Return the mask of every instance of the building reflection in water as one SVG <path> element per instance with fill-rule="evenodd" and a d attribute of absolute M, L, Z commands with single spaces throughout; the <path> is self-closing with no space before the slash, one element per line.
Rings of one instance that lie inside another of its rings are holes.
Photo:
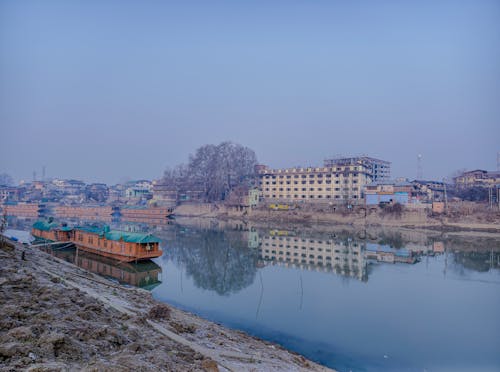
<path fill-rule="evenodd" d="M 367 281 L 367 263 L 364 256 L 365 246 L 364 242 L 353 241 L 351 238 L 341 239 L 334 236 L 318 238 L 317 237 L 293 236 L 293 232 L 274 230 L 270 230 L 269 233 L 262 236 L 259 248 L 260 252 L 261 264 L 265 265 L 270 263 L 277 264 L 287 267 L 295 267 L 303 269 L 321 271 L 331 271 L 337 274 L 358 279 L 362 281 Z"/>
<path fill-rule="evenodd" d="M 76 248 L 66 248 L 62 249 L 54 248 L 43 248 L 44 251 L 54 256 L 76 265 L 81 268 L 112 280 L 117 281 L 121 284 L 131 285 L 145 289 L 150 290 L 161 284 L 162 268 L 151 260 L 141 261 L 134 263 L 127 263 L 119 262 L 110 258 L 104 257 L 80 250 Z"/>

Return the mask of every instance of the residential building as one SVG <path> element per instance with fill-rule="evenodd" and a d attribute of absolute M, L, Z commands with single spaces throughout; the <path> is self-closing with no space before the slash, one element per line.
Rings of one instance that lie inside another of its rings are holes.
<path fill-rule="evenodd" d="M 0 186 L 0 201 L 17 201 L 21 200 L 23 194 L 24 188 L 20 187 L 2 186 Z"/>
<path fill-rule="evenodd" d="M 30 218 L 35 218 L 39 216 L 42 205 L 38 203 L 23 203 L 11 202 L 7 202 L 0 206 L 2 216 L 4 213 L 9 216 L 25 217 Z"/>
<path fill-rule="evenodd" d="M 419 200 L 425 202 L 444 201 L 445 189 L 448 186 L 443 182 L 435 181 L 414 180 L 412 183 L 414 189 L 413 194 Z"/>
<path fill-rule="evenodd" d="M 100 203 L 107 201 L 107 200 L 109 196 L 109 188 L 106 184 L 102 183 L 93 183 L 86 186 L 86 195 L 89 200 Z"/>
<path fill-rule="evenodd" d="M 283 169 L 271 169 L 262 165 L 257 169 L 261 194 L 264 201 L 296 202 L 302 201 L 315 202 L 359 203 L 364 196 L 363 191 L 364 186 L 372 181 L 372 170 L 364 163 L 349 164 L 342 165 L 338 164 L 330 167 L 299 167 Z"/>
<path fill-rule="evenodd" d="M 463 189 L 473 187 L 493 187 L 498 184 L 500 184 L 500 171 L 489 171 L 477 169 L 477 170 L 463 172 L 462 174 L 454 178 L 454 183 L 459 189 Z"/>
<path fill-rule="evenodd" d="M 250 187 L 245 185 L 241 185 L 232 189 L 228 197 L 225 202 L 228 206 L 235 207 L 242 210 L 254 207 L 258 205 L 259 199 L 259 192 L 258 188 Z"/>
<path fill-rule="evenodd" d="M 157 180 L 153 182 L 153 196 L 152 201 L 158 205 L 175 206 L 178 201 L 178 189 L 177 185 L 173 185 L 169 183 L 167 183 L 163 180 Z"/>

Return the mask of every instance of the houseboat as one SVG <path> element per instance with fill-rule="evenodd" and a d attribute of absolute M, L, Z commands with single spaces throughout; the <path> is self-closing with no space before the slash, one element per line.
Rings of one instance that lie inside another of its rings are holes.
<path fill-rule="evenodd" d="M 73 227 L 73 243 L 80 249 L 96 254 L 116 259 L 123 262 L 130 262 L 149 259 L 161 256 L 163 252 L 159 248 L 159 239 L 150 234 L 143 234 L 113 230 L 109 230 L 108 225 L 103 228 L 89 227 Z"/>
<path fill-rule="evenodd" d="M 36 221 L 32 227 L 31 233 L 35 239 L 44 241 L 55 242 L 68 242 L 72 240 L 72 228 L 67 226 L 63 224 L 60 224 L 50 219 L 46 221 L 42 220 Z"/>
<path fill-rule="evenodd" d="M 159 248 L 159 239 L 149 234 L 144 234 L 114 230 L 110 230 L 108 225 L 101 228 L 96 227 L 78 226 L 73 228 L 59 224 L 49 219 L 48 221 L 38 221 L 33 225 L 32 234 L 36 239 L 53 242 L 71 242 L 81 249 L 88 252 L 115 259 L 124 262 L 131 262 L 150 259 L 161 256 L 163 252 Z"/>

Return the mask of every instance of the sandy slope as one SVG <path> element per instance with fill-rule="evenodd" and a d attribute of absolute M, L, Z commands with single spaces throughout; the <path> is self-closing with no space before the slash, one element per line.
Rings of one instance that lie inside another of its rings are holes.
<path fill-rule="evenodd" d="M 17 244 L 14 249 L 0 248 L 0 310 L 0 371 L 21 369 L 33 371 L 74 370 L 117 370 L 228 371 L 327 371 L 328 369 L 307 360 L 276 345 L 249 336 L 241 332 L 228 329 L 172 307 L 157 303 L 146 290 L 131 288 L 124 288 L 33 248 L 27 248 Z M 26 260 L 20 259 L 24 250 Z"/>

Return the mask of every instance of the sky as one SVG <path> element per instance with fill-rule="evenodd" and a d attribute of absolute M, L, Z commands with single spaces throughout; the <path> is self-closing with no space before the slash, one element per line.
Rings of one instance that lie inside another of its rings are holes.
<path fill-rule="evenodd" d="M 500 2 L 495 0 L 411 1 L 292 1 L 129 1 L 125 0 L 39 1 L 0 0 L 0 173 L 7 172 L 17 181 L 32 179 L 34 170 L 40 179 L 44 165 L 47 177 L 75 178 L 90 182 L 116 183 L 128 179 L 158 179 L 166 168 L 185 162 L 197 147 L 229 140 L 248 146 L 256 152 L 259 162 L 275 168 L 321 164 L 326 157 L 365 154 L 392 162 L 392 176 L 416 178 L 418 153 L 422 155 L 423 176 L 427 179 L 441 179 L 462 168 L 496 170 L 496 157 L 500 147 Z"/>

